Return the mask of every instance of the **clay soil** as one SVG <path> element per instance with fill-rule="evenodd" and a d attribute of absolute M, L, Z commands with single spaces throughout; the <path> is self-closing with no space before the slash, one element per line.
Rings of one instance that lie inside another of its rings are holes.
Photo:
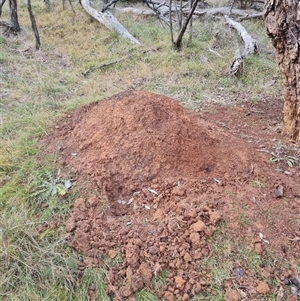
<path fill-rule="evenodd" d="M 294 274 L 299 263 L 300 243 L 299 205 L 300 201 L 300 162 L 296 162 L 292 168 L 287 165 L 288 156 L 299 158 L 299 147 L 285 140 L 282 131 L 282 103 L 277 99 L 263 100 L 258 103 L 238 103 L 228 106 L 212 105 L 206 109 L 202 107 L 190 113 L 174 99 L 144 91 L 128 91 L 110 98 L 82 107 L 67 115 L 56 125 L 51 134 L 42 141 L 47 152 L 58 152 L 59 167 L 66 174 L 72 174 L 77 180 L 72 189 L 79 187 L 79 183 L 88 183 L 88 189 L 82 189 L 72 208 L 72 214 L 66 219 L 65 228 L 69 235 L 69 245 L 85 256 L 82 266 L 102 267 L 107 271 L 105 279 L 107 292 L 113 300 L 135 300 L 134 293 L 143 288 L 151 291 L 161 300 L 189 300 L 202 290 L 210 293 L 211 278 L 208 270 L 198 268 L 202 261 L 212 255 L 209 241 L 221 222 L 225 223 L 235 239 L 245 242 L 250 250 L 262 256 L 267 252 L 287 262 L 289 271 L 277 275 L 281 280 Z M 269 292 L 268 284 L 252 278 L 253 291 L 245 293 L 244 300 L 254 300 L 256 294 Z M 237 300 L 229 287 L 225 287 L 228 300 Z M 164 274 L 166 280 L 157 285 L 154 280 Z M 270 160 L 276 150 L 277 163 Z M 91 286 L 90 299 L 96 294 Z"/>

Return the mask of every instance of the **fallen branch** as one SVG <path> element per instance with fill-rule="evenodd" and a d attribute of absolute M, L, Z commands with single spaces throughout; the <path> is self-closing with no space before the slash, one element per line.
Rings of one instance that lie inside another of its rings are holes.
<path fill-rule="evenodd" d="M 246 15 L 248 16 L 241 17 L 237 20 L 242 21 L 246 20 L 259 18 L 262 19 L 262 13 L 255 13 L 257 14 Z"/>
<path fill-rule="evenodd" d="M 130 57 L 132 56 L 130 55 L 127 56 L 122 58 L 118 60 L 113 61 L 99 65 L 100 66 L 91 67 L 85 71 L 83 72 L 82 73 L 83 76 L 86 77 L 92 72 L 96 70 L 102 69 L 102 68 L 110 66 L 121 62 L 129 58 Z"/>
<path fill-rule="evenodd" d="M 222 57 L 218 52 L 210 48 L 207 49 L 213 54 L 219 57 Z"/>
<path fill-rule="evenodd" d="M 258 45 L 257 41 L 252 38 L 248 33 L 244 27 L 239 23 L 233 20 L 226 15 L 225 14 L 225 19 L 227 24 L 235 29 L 237 29 L 236 30 L 243 40 L 245 44 L 245 48 L 242 56 L 245 57 L 256 53 L 258 49 Z"/>
<path fill-rule="evenodd" d="M 226 15 L 223 17 L 225 17 L 226 23 L 232 27 L 236 30 L 243 40 L 245 44 L 245 48 L 243 53 L 242 55 L 239 49 L 235 50 L 235 55 L 233 60 L 230 66 L 230 74 L 232 75 L 236 75 L 240 74 L 241 70 L 242 70 L 244 58 L 248 56 L 256 53 L 258 49 L 258 45 L 257 41 L 252 38 L 241 24 L 233 20 Z"/>
<path fill-rule="evenodd" d="M 99 22 L 108 28 L 108 29 L 113 30 L 119 34 L 119 35 L 128 40 L 133 44 L 137 44 L 140 45 L 140 42 L 132 36 L 122 24 L 108 11 L 103 12 L 99 12 L 90 6 L 89 0 L 81 0 L 81 4 L 87 13 Z"/>
<path fill-rule="evenodd" d="M 130 54 L 120 59 L 113 61 L 101 64 L 101 65 L 93 67 L 91 67 L 82 73 L 83 76 L 86 77 L 92 72 L 96 70 L 97 70 L 113 65 L 121 62 L 134 56 L 134 54 Z M 145 54 L 151 52 L 156 52 L 160 50 L 162 48 L 151 48 L 149 49 L 145 49 L 140 52 L 143 54 Z"/>
<path fill-rule="evenodd" d="M 172 4 L 171 7 L 166 2 L 158 3 L 151 1 L 150 4 L 147 0 L 148 9 L 144 8 L 137 8 L 131 7 L 121 8 L 117 8 L 117 11 L 123 13 L 131 13 L 147 15 L 157 15 L 161 17 L 168 15 L 170 10 L 173 13 L 178 11 L 179 7 Z M 252 11 L 239 9 L 234 9 L 230 10 L 230 7 L 216 7 L 218 8 L 198 9 L 195 10 L 193 16 L 204 16 L 225 15 L 229 15 L 229 14 L 238 16 L 247 18 L 245 17 L 252 15 Z M 190 8 L 183 8 L 182 12 L 186 15 L 190 14 Z"/>
<path fill-rule="evenodd" d="M 239 49 L 238 48 L 235 52 L 235 55 L 232 62 L 230 66 L 230 74 L 233 75 L 239 75 L 237 74 L 241 73 L 243 65 L 243 58 L 241 54 Z"/>

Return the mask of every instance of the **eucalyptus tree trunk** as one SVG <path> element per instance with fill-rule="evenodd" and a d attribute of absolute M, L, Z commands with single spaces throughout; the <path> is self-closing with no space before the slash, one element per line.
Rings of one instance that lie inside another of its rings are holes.
<path fill-rule="evenodd" d="M 12 27 L 11 25 L 11 29 L 15 32 L 20 32 L 20 27 L 18 19 L 17 8 L 17 0 L 9 0 L 10 14 L 10 20 Z"/>
<path fill-rule="evenodd" d="M 300 142 L 300 4 L 299 0 L 266 0 L 263 15 L 265 22 L 267 33 L 270 38 L 275 49 L 278 62 L 283 79 L 284 87 L 283 96 L 284 94 L 284 121 L 286 134 L 293 140 Z"/>

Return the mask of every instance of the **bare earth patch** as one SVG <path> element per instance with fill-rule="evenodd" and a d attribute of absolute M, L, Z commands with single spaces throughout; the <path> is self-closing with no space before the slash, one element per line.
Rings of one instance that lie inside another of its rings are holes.
<path fill-rule="evenodd" d="M 201 111 L 192 115 L 171 98 L 143 91 L 128 91 L 90 105 L 78 108 L 75 112 L 63 119 L 43 142 L 48 153 L 58 151 L 59 166 L 65 172 L 71 172 L 81 179 L 90 179 L 93 189 L 88 196 L 86 192 L 73 204 L 72 213 L 65 223 L 66 231 L 71 233 L 70 245 L 87 257 L 82 266 L 103 266 L 108 271 L 106 277 L 107 291 L 113 300 L 134 300 L 134 292 L 147 287 L 161 299 L 170 300 L 188 300 L 202 290 L 210 292 L 210 276 L 207 270 L 199 269 L 200 261 L 211 256 L 209 241 L 220 220 L 224 220 L 238 239 L 246 241 L 250 249 L 263 256 L 268 251 L 288 261 L 292 272 L 299 263 L 300 245 L 299 213 L 300 195 L 300 163 L 291 168 L 286 163 L 289 153 L 299 157 L 299 147 L 285 143 L 281 150 L 277 146 L 278 164 L 270 161 L 272 148 L 280 138 L 284 142 L 280 121 L 282 103 L 276 100 L 263 101 L 258 104 L 247 103 L 229 107 L 216 106 L 213 111 Z M 257 293 L 264 294 L 270 292 L 267 283 L 250 279 L 252 289 L 244 300 L 251 300 Z M 237 294 L 224 284 L 229 301 Z M 247 277 L 242 274 L 240 282 L 245 286 Z M 160 282 L 156 281 L 164 272 L 166 277 Z M 241 222 L 241 215 L 247 217 L 247 223 Z"/>

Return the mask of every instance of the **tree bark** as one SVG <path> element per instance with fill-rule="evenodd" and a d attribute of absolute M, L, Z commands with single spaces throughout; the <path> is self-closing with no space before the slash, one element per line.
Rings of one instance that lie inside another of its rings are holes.
<path fill-rule="evenodd" d="M 17 0 L 9 0 L 10 14 L 10 21 L 12 25 L 11 29 L 15 32 L 20 32 L 20 27 L 18 19 L 17 8 Z"/>
<path fill-rule="evenodd" d="M 300 58 L 300 2 L 297 0 L 266 0 L 263 15 L 265 22 L 267 33 L 270 38 L 275 49 L 278 62 L 283 79 L 284 89 L 283 93 L 284 99 L 284 120 L 286 133 L 290 139 L 300 142 Z"/>

